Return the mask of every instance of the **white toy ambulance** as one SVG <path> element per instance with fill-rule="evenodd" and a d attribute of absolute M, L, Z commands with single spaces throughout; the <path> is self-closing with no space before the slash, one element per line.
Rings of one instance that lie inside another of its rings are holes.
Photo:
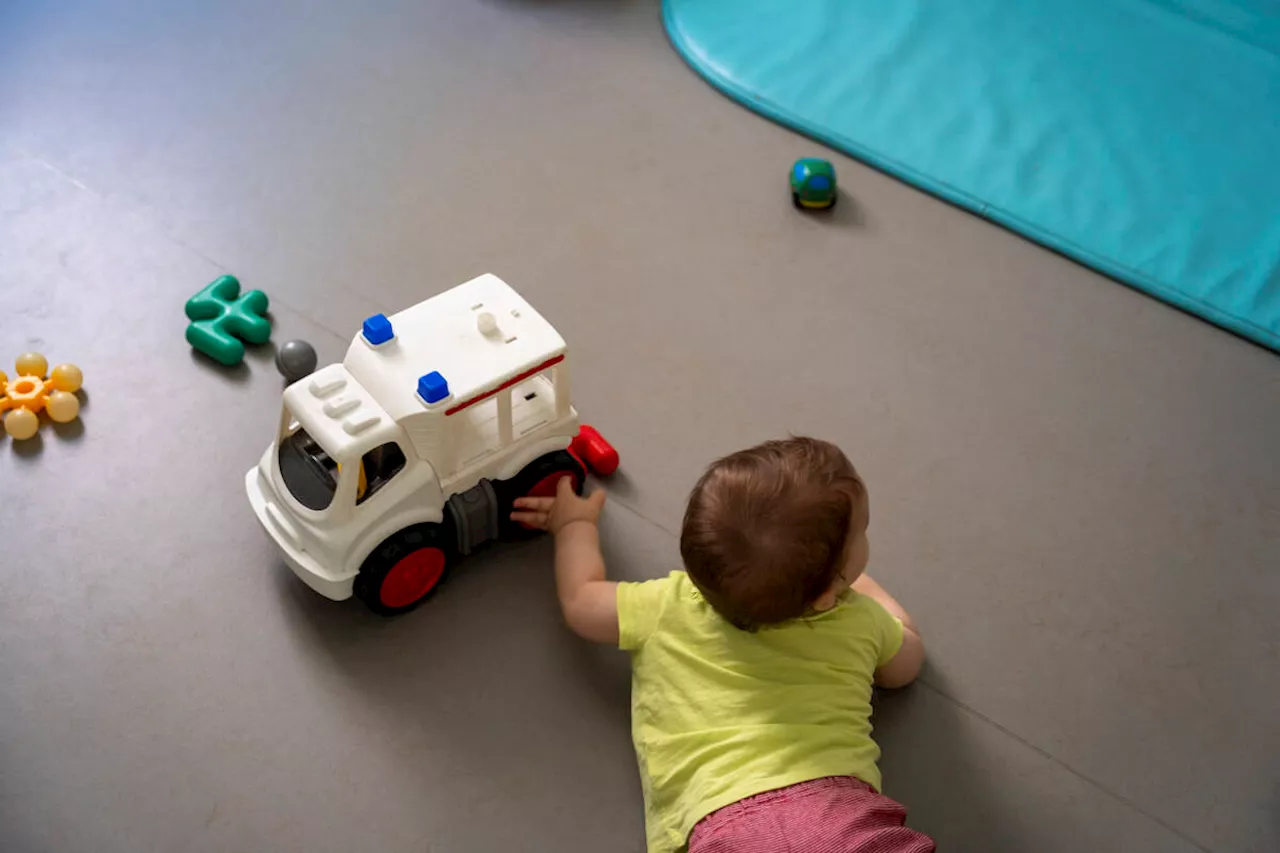
<path fill-rule="evenodd" d="M 389 317 L 379 314 L 366 320 L 341 363 L 325 367 L 286 388 L 277 436 L 244 481 L 252 509 L 295 573 L 314 590 L 336 601 L 357 595 L 374 611 L 388 615 L 407 611 L 427 598 L 455 562 L 488 541 L 526 533 L 508 518 L 517 496 L 553 494 L 557 481 L 567 474 L 580 493 L 585 474 L 584 461 L 604 475 L 617 467 L 617 455 L 597 432 L 580 424 L 570 401 L 570 375 L 565 343 L 557 331 L 500 278 L 488 273 Z"/>

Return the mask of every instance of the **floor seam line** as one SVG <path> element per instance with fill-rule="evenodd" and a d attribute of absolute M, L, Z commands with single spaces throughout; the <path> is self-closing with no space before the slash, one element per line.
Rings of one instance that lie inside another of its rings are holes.
<path fill-rule="evenodd" d="M 157 209 L 148 205 L 127 201 L 131 210 L 160 236 L 211 265 L 224 274 L 235 275 L 229 268 L 186 240 L 178 236 L 162 225 L 153 214 Z M 105 201 L 107 196 L 51 161 L 20 147 L 9 147 L 18 157 L 28 160 L 45 169 L 79 189 L 88 193 L 100 201 Z M 291 302 L 268 294 L 270 302 L 282 306 L 303 319 L 341 339 L 347 339 L 347 334 L 331 327 Z M 341 285 L 344 293 L 362 298 L 369 298 Z"/>
<path fill-rule="evenodd" d="M 646 523 L 662 532 L 667 534 L 674 539 L 679 539 L 679 534 L 674 531 L 667 529 L 664 525 L 645 514 L 635 507 L 619 499 L 614 498 L 610 498 L 609 502 L 627 511 Z M 608 490 L 605 489 L 607 495 Z"/>
<path fill-rule="evenodd" d="M 958 707 L 1059 767 L 1097 790 L 1157 824 L 1204 853 L 1215 853 L 1208 847 L 1158 816 L 1150 813 L 1129 798 L 1110 789 L 1101 782 L 1087 775 L 1056 756 L 961 700 L 949 694 L 925 678 L 921 678 L 917 681 L 925 688 Z"/>

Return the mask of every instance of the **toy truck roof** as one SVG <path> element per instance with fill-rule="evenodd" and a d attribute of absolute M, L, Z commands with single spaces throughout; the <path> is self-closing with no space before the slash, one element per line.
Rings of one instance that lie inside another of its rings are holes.
<path fill-rule="evenodd" d="M 566 343 L 556 330 L 505 282 L 493 274 L 485 274 L 388 317 L 377 315 L 368 319 L 348 349 L 343 365 L 395 422 L 423 411 L 428 404 L 444 405 L 448 414 L 494 391 L 563 361 Z"/>

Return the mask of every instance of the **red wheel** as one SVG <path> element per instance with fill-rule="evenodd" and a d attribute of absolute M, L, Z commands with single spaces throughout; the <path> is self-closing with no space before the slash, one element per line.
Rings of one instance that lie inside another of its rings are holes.
<path fill-rule="evenodd" d="M 452 528 L 442 524 L 419 524 L 397 532 L 382 542 L 366 559 L 355 580 L 353 592 L 373 611 L 383 615 L 395 615 L 413 609 L 426 599 L 441 585 L 455 556 L 456 545 Z"/>
<path fill-rule="evenodd" d="M 495 485 L 500 488 L 501 502 L 501 512 L 500 517 L 504 536 L 515 537 L 526 535 L 535 530 L 526 525 L 510 521 L 509 516 L 514 507 L 514 500 L 519 497 L 554 497 L 559 479 L 568 476 L 576 493 L 581 494 L 586 473 L 582 465 L 567 451 L 556 451 L 537 458 L 510 479 Z"/>
<path fill-rule="evenodd" d="M 571 481 L 572 487 L 576 493 L 581 494 L 582 488 L 582 481 L 576 472 L 561 471 L 545 476 L 534 484 L 524 496 L 531 497 L 554 497 L 560 480 L 568 476 Z M 520 522 L 519 526 L 527 530 L 532 531 L 537 529 Z"/>
<path fill-rule="evenodd" d="M 385 576 L 378 593 L 381 603 L 388 608 L 397 609 L 408 607 L 426 596 L 442 578 L 446 563 L 445 553 L 440 548 L 428 547 L 410 553 L 395 563 Z"/>
<path fill-rule="evenodd" d="M 575 471 L 562 471 L 545 476 L 531 487 L 525 496 L 532 497 L 555 497 L 559 481 L 566 476 L 570 478 L 573 489 L 576 493 L 581 493 L 581 479 Z"/>

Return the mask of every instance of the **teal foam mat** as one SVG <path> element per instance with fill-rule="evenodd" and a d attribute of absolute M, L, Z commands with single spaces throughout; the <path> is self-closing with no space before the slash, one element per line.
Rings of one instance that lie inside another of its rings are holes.
<path fill-rule="evenodd" d="M 1275 350 L 1280 350 L 1280 4 L 1273 0 L 971 0 L 962 3 L 924 0 L 665 0 L 664 17 L 673 44 L 696 70 L 731 97 L 772 118 L 1132 285 Z"/>

